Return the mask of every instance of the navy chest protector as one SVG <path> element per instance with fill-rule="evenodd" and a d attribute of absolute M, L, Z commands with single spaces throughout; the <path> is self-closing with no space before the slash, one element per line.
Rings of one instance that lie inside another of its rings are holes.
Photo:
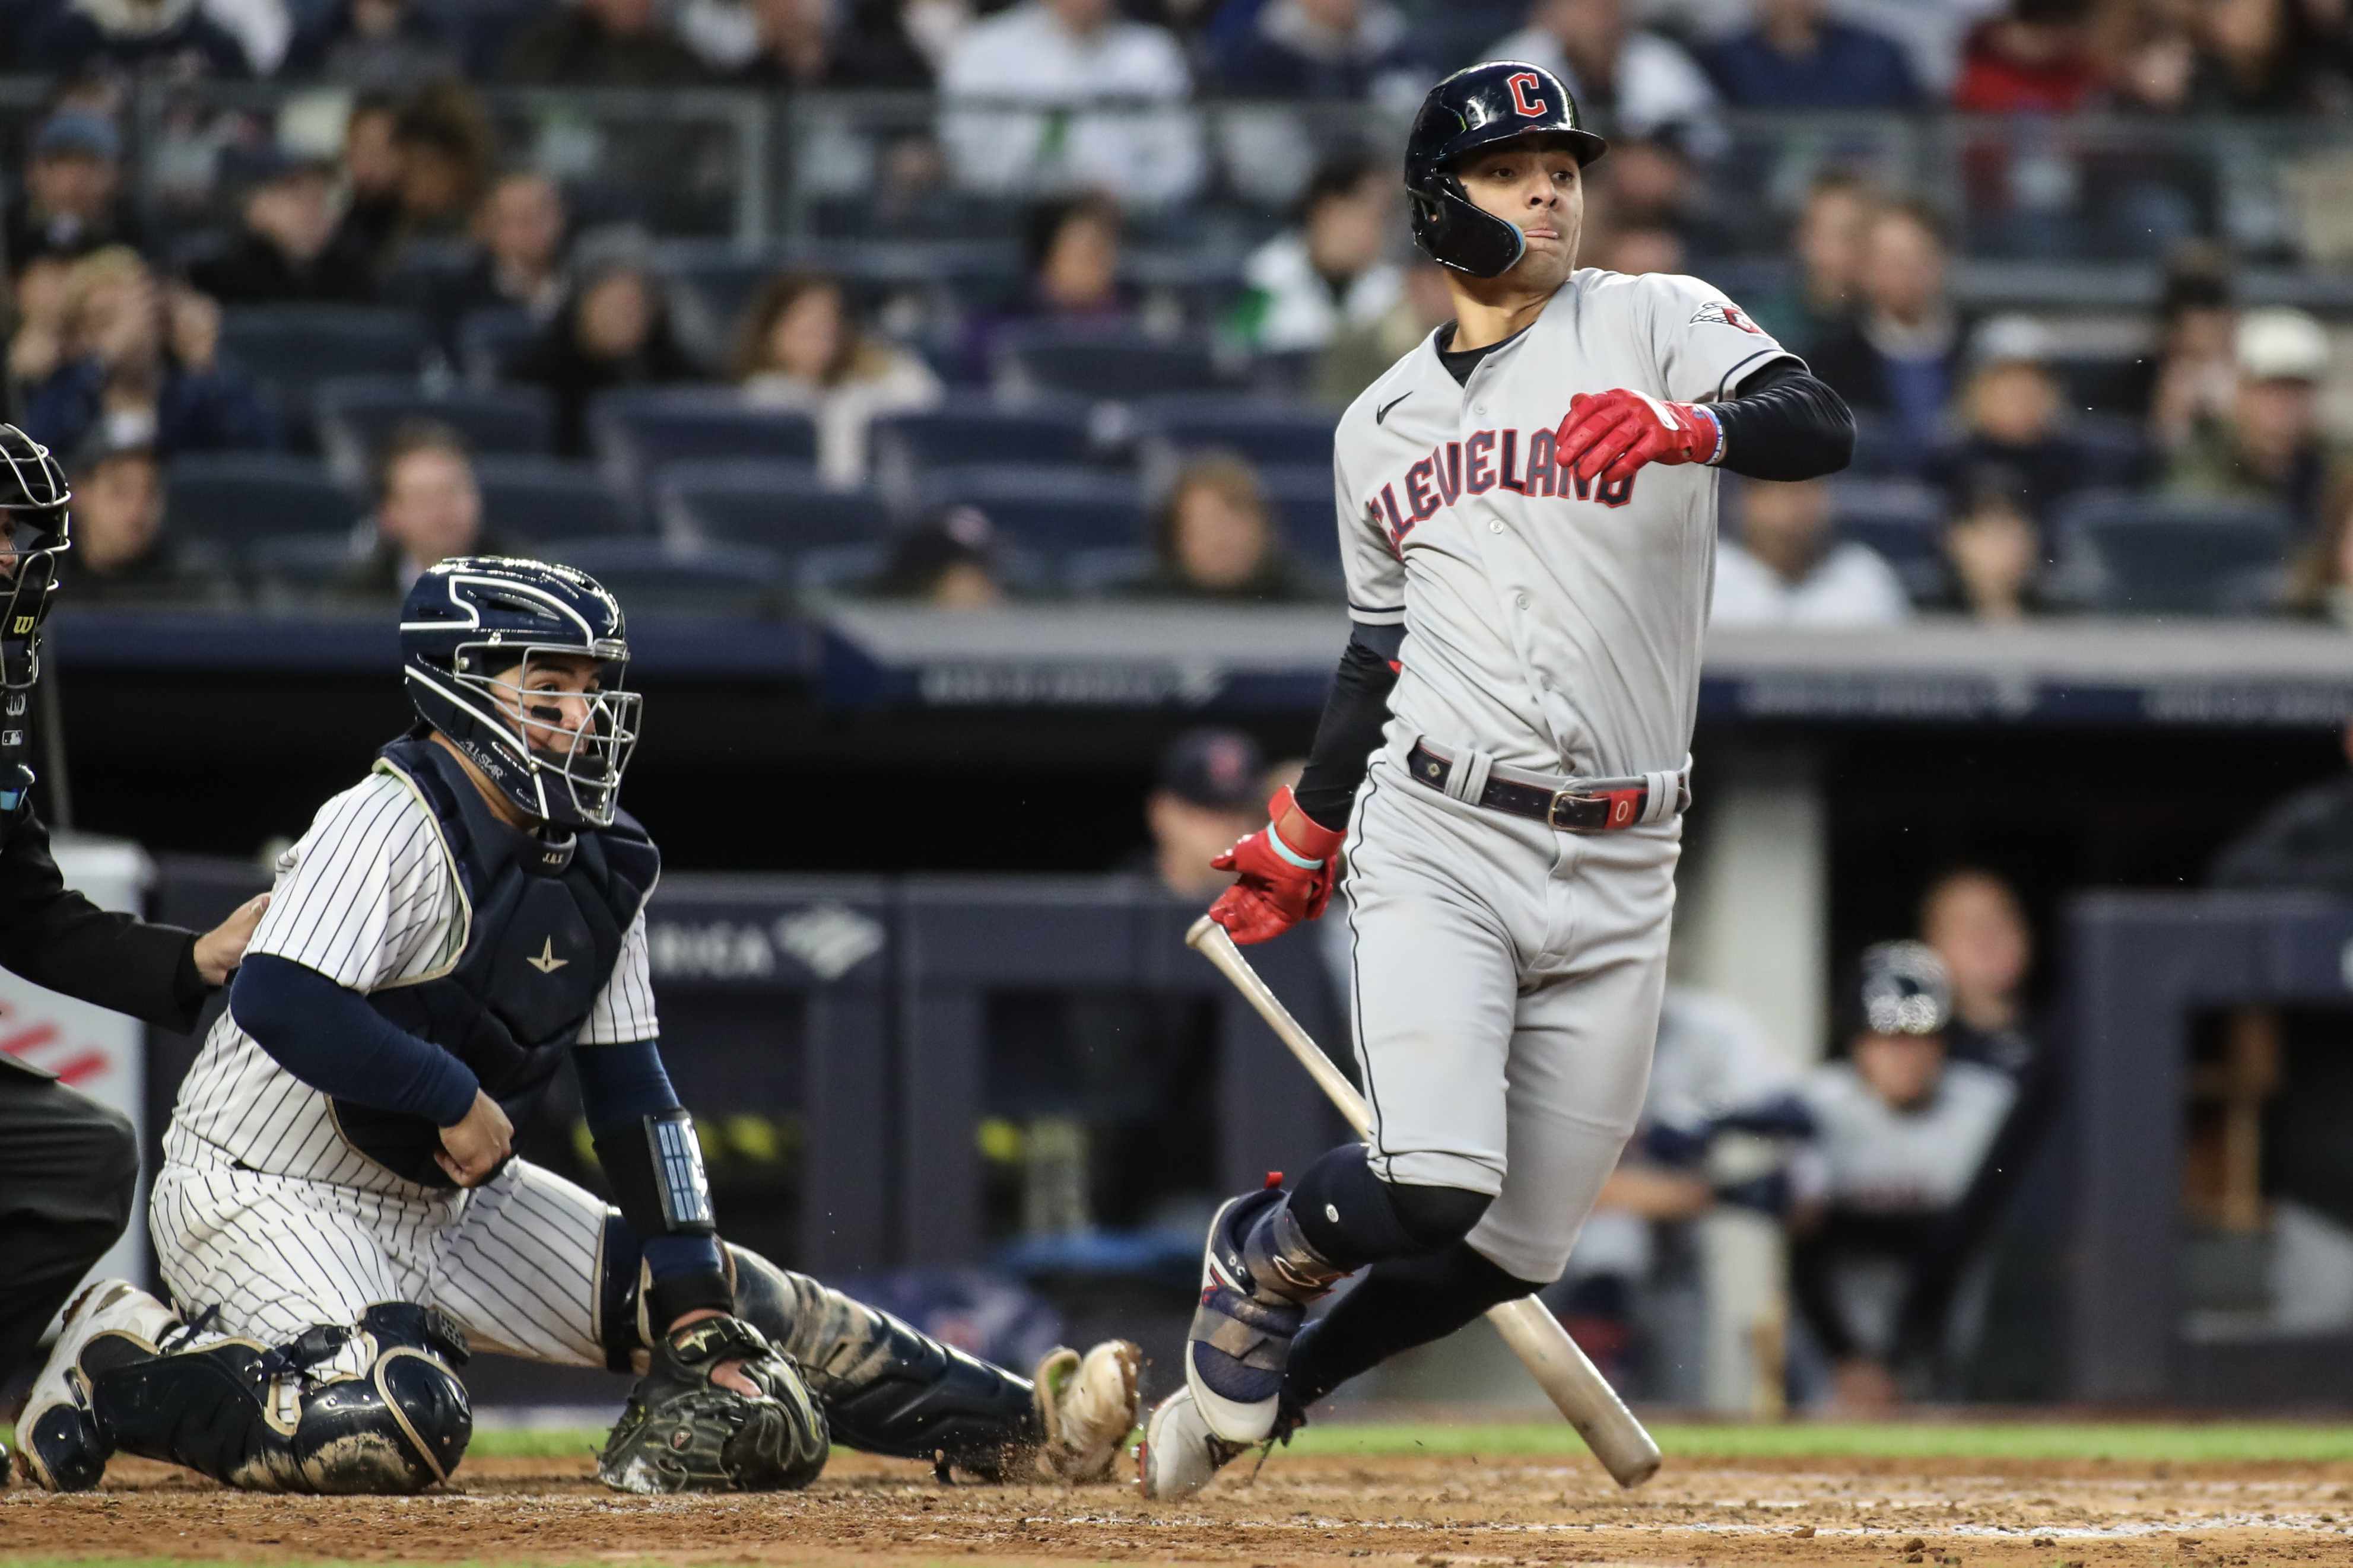
<path fill-rule="evenodd" d="M 373 992 L 368 1001 L 395 1026 L 449 1051 L 466 1064 L 514 1124 L 518 1139 L 535 1115 L 549 1084 L 617 966 L 623 940 L 659 874 L 659 854 L 634 820 L 621 814 L 609 828 L 579 830 L 568 844 L 547 844 L 497 819 L 454 756 L 428 740 L 411 738 L 384 748 L 381 761 L 410 784 L 433 811 L 470 909 L 464 946 L 453 968 L 438 978 Z M 454 1185 L 433 1160 L 441 1146 L 438 1129 L 424 1117 L 384 1111 L 338 1098 L 332 1110 L 346 1139 L 361 1152 L 405 1179 L 439 1188 Z"/>

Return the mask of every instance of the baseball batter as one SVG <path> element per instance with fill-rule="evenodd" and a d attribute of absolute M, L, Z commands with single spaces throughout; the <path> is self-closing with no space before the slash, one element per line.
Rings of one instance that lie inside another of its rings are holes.
<path fill-rule="evenodd" d="M 119 1280 L 94 1285 L 72 1308 L 18 1426 L 29 1470 L 50 1490 L 94 1487 L 115 1450 L 180 1463 L 242 1489 L 405 1493 L 448 1478 L 471 1434 L 467 1395 L 456 1372 L 472 1349 L 644 1373 L 598 1465 L 607 1484 L 636 1491 L 789 1489 L 816 1477 L 831 1440 L 996 1476 L 1103 1477 L 1134 1421 L 1139 1354 L 1124 1342 L 1049 1355 L 1033 1385 L 718 1237 L 691 1118 L 678 1103 L 661 1062 L 643 910 L 660 858 L 616 798 L 637 731 L 639 698 L 621 688 L 628 650 L 619 605 L 593 580 L 567 567 L 498 558 L 453 558 L 422 574 L 401 612 L 405 677 L 419 721 L 280 859 L 273 898 L 229 1000 L 183 1088 L 153 1189 L 151 1231 L 174 1310 Z M 512 1154 L 512 1142 L 568 1060 L 617 1208 Z"/>
<path fill-rule="evenodd" d="M 1350 406 L 1338 427 L 1335 487 L 1354 628 L 1303 778 L 1270 803 L 1271 824 L 1219 858 L 1239 879 L 1210 911 L 1241 942 L 1262 941 L 1323 911 L 1345 844 L 1355 1042 L 1374 1133 L 1321 1157 L 1293 1183 L 1231 1199 L 1212 1224 L 1182 1389 L 1155 1410 L 1141 1463 L 1147 1495 L 1186 1496 L 1245 1447 L 1284 1434 L 1344 1379 L 1554 1280 L 1640 1112 L 1661 999 L 1716 531 L 1718 468 L 1783 480 L 1838 470 L 1852 454 L 1852 419 L 1841 402 L 1723 295 L 1694 279 L 1577 269 L 1585 165 L 1605 152 L 1557 79 L 1525 63 L 1490 62 L 1454 75 L 1431 90 L 1411 132 L 1405 174 L 1417 240 L 1447 269 L 1456 313 Z M 1370 1270 L 1327 1315 L 1303 1329 L 1305 1308 L 1346 1275 Z"/>

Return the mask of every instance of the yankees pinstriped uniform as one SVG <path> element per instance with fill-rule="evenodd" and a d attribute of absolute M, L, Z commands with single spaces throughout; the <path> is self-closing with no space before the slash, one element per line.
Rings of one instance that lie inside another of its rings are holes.
<path fill-rule="evenodd" d="M 1581 483 L 1555 461 L 1555 427 L 1574 392 L 1622 386 L 1666 402 L 1717 399 L 1784 350 L 1721 294 L 1694 278 L 1577 270 L 1529 328 L 1489 352 L 1459 384 L 1432 337 L 1358 397 L 1339 424 L 1335 480 L 1352 617 L 1364 626 L 1405 628 L 1388 725 L 1351 822 L 1347 875 L 1356 1045 L 1375 1120 L 1370 1163 L 1385 1181 L 1494 1194 L 1468 1245 L 1521 1280 L 1554 1279 L 1640 1111 L 1660 1006 L 1681 829 L 1674 805 L 1685 787 L 1716 535 L 1719 471 L 1704 465 L 1647 466 L 1618 483 Z M 1473 805 L 1493 778 L 1648 778 L 1649 789 L 1613 803 L 1615 832 L 1575 834 Z M 1411 774 L 1441 762 L 1443 789 Z"/>
<path fill-rule="evenodd" d="M 605 1202 L 521 1159 L 473 1191 L 432 1189 L 403 1180 L 358 1152 L 339 1129 L 330 1098 L 288 1073 L 225 1010 L 185 1082 L 164 1143 L 165 1163 L 156 1181 L 150 1223 L 163 1274 L 175 1300 L 191 1312 L 217 1305 L 221 1330 L 277 1344 L 314 1325 L 350 1322 L 373 1302 L 404 1300 L 441 1308 L 482 1348 L 556 1363 L 605 1365 L 596 1312 Z M 272 902 L 248 952 L 298 962 L 357 992 L 377 992 L 447 974 L 465 946 L 470 909 L 433 812 L 397 773 L 382 767 L 327 803 L 302 838 L 279 859 Z M 654 1038 L 659 1035 L 641 910 L 578 1041 L 583 1047 Z"/>

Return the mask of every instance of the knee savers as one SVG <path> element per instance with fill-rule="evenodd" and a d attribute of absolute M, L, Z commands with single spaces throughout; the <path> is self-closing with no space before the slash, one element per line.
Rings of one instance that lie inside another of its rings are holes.
<path fill-rule="evenodd" d="M 462 1458 L 472 1433 L 470 1401 L 450 1363 L 467 1360 L 464 1333 L 438 1310 L 406 1302 L 370 1307 L 355 1328 L 314 1328 L 288 1347 L 268 1348 L 248 1340 L 230 1340 L 164 1353 L 86 1354 L 100 1436 L 115 1450 L 179 1464 L 241 1489 L 328 1494 L 406 1494 L 446 1479 Z M 368 1357 L 364 1371 L 314 1382 L 305 1374 L 357 1341 Z"/>
<path fill-rule="evenodd" d="M 1350 1271 L 1384 1259 L 1430 1255 L 1460 1242 L 1474 1228 L 1493 1201 L 1489 1194 L 1451 1187 L 1388 1184 L 1373 1173 L 1362 1145 L 1347 1143 L 1315 1160 L 1294 1185 L 1290 1200 L 1291 1211 L 1311 1247 L 1335 1266 Z"/>

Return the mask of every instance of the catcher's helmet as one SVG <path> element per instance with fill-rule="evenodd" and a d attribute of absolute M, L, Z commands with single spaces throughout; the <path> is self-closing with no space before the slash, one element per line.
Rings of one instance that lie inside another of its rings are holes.
<path fill-rule="evenodd" d="M 1480 208 L 1470 199 L 1453 169 L 1464 156 L 1528 135 L 1566 137 L 1581 166 L 1606 152 L 1606 140 L 1583 127 L 1576 102 L 1557 77 L 1537 66 L 1514 61 L 1490 61 L 1456 72 L 1431 89 L 1418 114 L 1408 142 L 1404 170 L 1415 237 L 1424 251 L 1445 266 L 1478 278 L 1498 277 L 1519 262 L 1525 242 L 1517 226 Z"/>
<path fill-rule="evenodd" d="M 568 566 L 504 557 L 455 557 L 422 573 L 403 605 L 400 630 L 405 683 L 422 721 L 448 738 L 519 807 L 537 819 L 567 826 L 603 827 L 614 822 L 620 778 L 636 742 L 640 695 L 621 689 L 628 657 L 624 616 L 616 599 L 591 577 Z M 587 694 L 586 721 L 575 728 L 552 703 L 526 704 L 533 658 L 586 656 L 600 662 L 598 689 Z"/>
<path fill-rule="evenodd" d="M 5 592 L 5 619 L 0 619 L 0 687 L 15 692 L 32 687 L 37 678 L 39 634 L 56 587 L 57 556 L 69 546 L 69 489 L 63 472 L 47 449 L 13 425 L 0 424 L 0 519 L 5 519 L 5 538 L 0 542 L 0 589 Z"/>
<path fill-rule="evenodd" d="M 1951 1018 L 1950 982 L 1946 965 L 1934 949 L 1918 941 L 1890 941 L 1873 944 L 1859 960 L 1854 999 L 1848 1019 L 1852 1031 L 1893 1036 L 1928 1036 L 1943 1034 Z"/>

